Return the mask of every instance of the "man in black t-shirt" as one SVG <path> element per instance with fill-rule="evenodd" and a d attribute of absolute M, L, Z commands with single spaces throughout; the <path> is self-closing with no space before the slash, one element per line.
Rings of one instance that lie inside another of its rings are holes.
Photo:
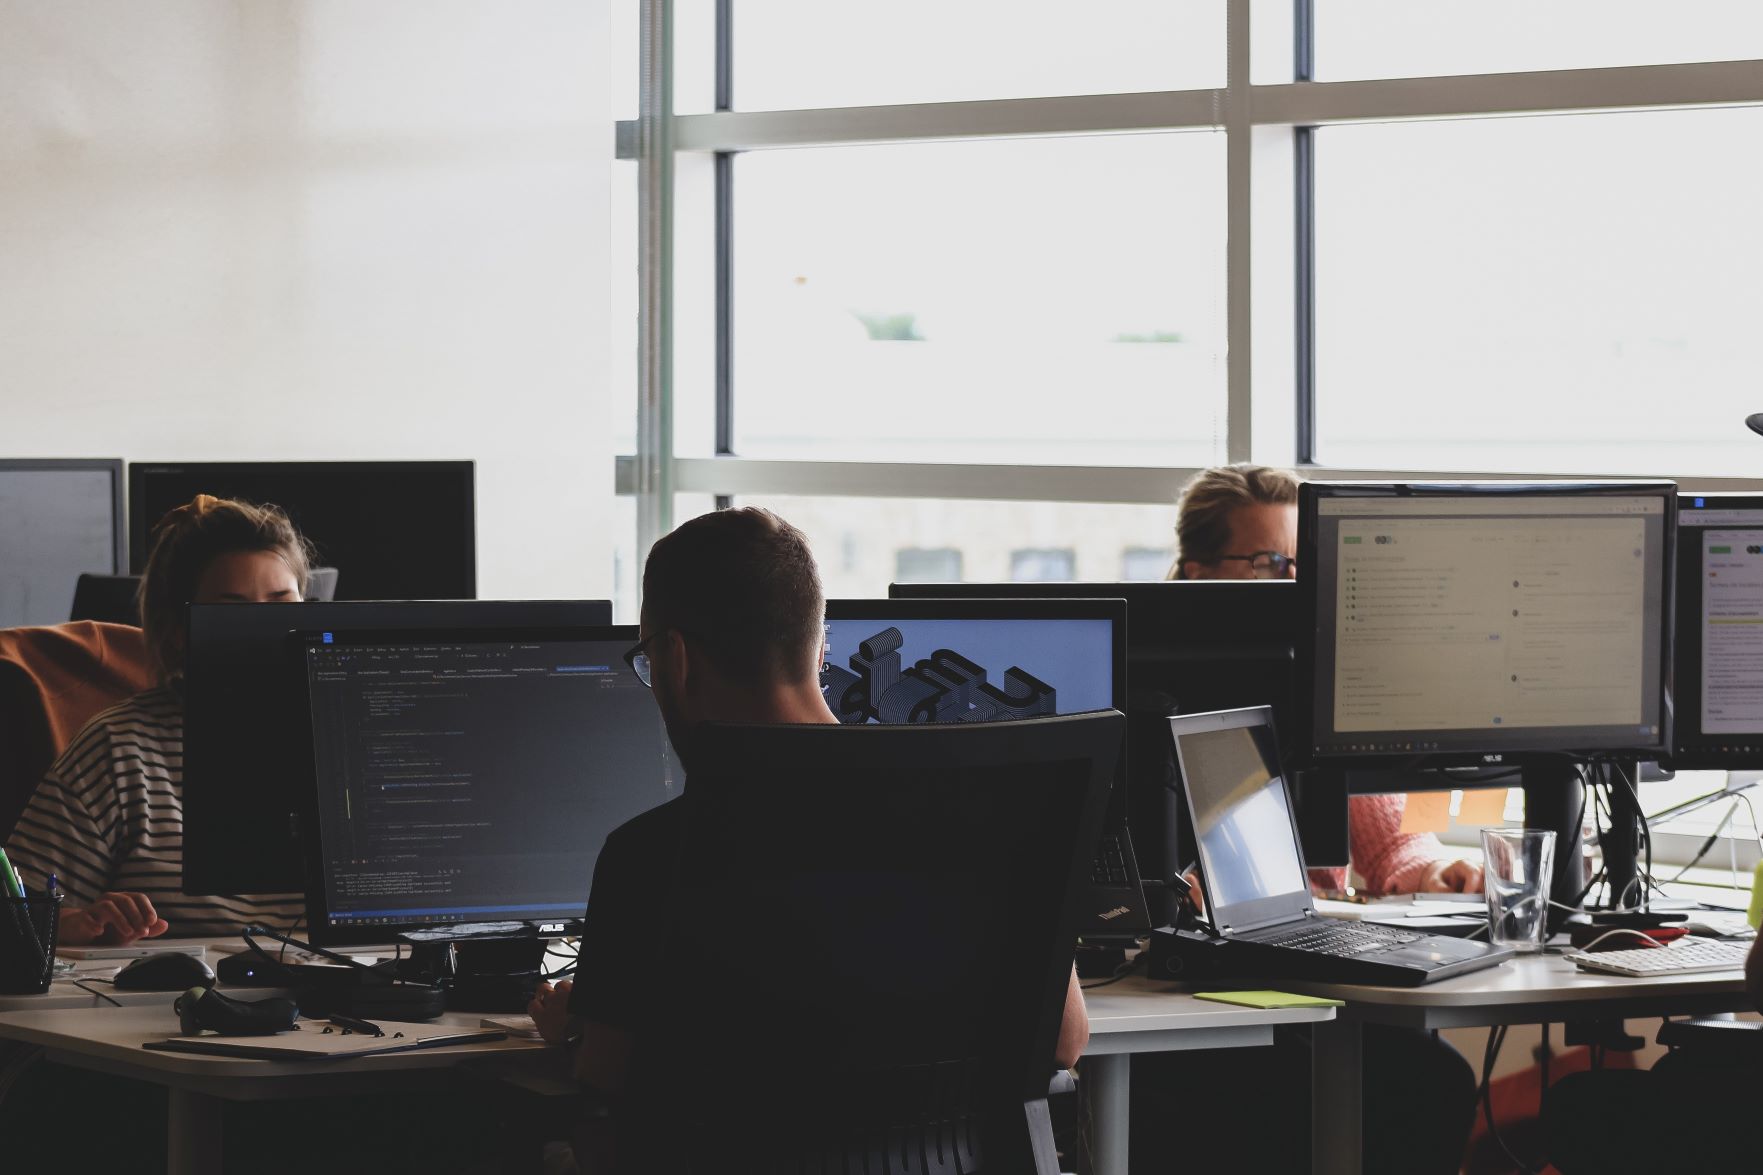
<path fill-rule="evenodd" d="M 678 757 L 690 776 L 693 760 L 692 732 L 704 722 L 837 723 L 820 690 L 819 676 L 824 650 L 824 596 L 807 540 L 799 530 L 764 509 L 718 511 L 690 520 L 654 545 L 645 568 L 639 644 L 627 657 L 636 673 L 651 687 Z M 633 1053 L 656 1018 L 653 964 L 677 929 L 654 915 L 669 904 L 656 888 L 674 883 L 690 783 L 686 795 L 625 823 L 608 837 L 595 867 L 575 981 L 541 986 L 529 1009 L 545 1040 L 575 1048 L 574 1075 L 606 1095 L 624 1091 Z M 1088 1019 L 1074 972 L 1069 987 L 1055 1056 L 1062 1067 L 1074 1064 L 1088 1040 Z"/>

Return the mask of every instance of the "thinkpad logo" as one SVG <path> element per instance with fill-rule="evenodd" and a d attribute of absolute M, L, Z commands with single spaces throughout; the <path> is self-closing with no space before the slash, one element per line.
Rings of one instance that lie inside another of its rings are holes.
<path fill-rule="evenodd" d="M 1129 907 L 1124 906 L 1120 906 L 1111 910 L 1103 912 L 1099 915 L 1100 919 L 1105 921 L 1113 919 L 1131 912 Z"/>

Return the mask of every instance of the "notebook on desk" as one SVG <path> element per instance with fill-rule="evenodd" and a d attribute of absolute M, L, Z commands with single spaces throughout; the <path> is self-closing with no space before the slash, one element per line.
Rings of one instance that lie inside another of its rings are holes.
<path fill-rule="evenodd" d="M 1374 922 L 1345 922 L 1321 916 L 1311 896 L 1299 838 L 1281 767 L 1269 707 L 1170 717 L 1170 728 L 1197 844 L 1208 917 L 1217 940 L 1211 945 L 1209 965 L 1229 968 L 1243 976 L 1296 978 L 1322 982 L 1416 985 L 1489 966 L 1511 956 L 1510 950 Z"/>
<path fill-rule="evenodd" d="M 385 1021 L 376 1021 L 384 1035 L 349 1032 L 317 1020 L 304 1020 L 292 1031 L 265 1036 L 190 1035 L 143 1043 L 142 1047 L 149 1050 L 243 1057 L 271 1060 L 335 1060 L 459 1044 L 476 1043 L 508 1039 L 504 1030 Z"/>

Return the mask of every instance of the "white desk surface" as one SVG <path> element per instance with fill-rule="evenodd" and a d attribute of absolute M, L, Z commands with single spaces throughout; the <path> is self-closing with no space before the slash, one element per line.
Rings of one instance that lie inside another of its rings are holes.
<path fill-rule="evenodd" d="M 1084 993 L 1090 1020 L 1091 1037 L 1086 1055 L 1219 1047 L 1233 1043 L 1270 1043 L 1272 1026 L 1323 1021 L 1334 1018 L 1336 1008 L 1257 1009 L 1197 999 L 1181 986 L 1134 976 Z"/>
<path fill-rule="evenodd" d="M 1403 987 L 1287 981 L 1285 987 L 1365 1005 L 1453 1007 L 1513 1004 L 1543 1005 L 1601 999 L 1620 1000 L 1636 996 L 1663 997 L 1743 991 L 1743 968 L 1683 975 L 1636 978 L 1584 971 L 1560 954 L 1520 955 L 1489 968 L 1415 987 Z"/>
<path fill-rule="evenodd" d="M 110 1071 L 126 1070 L 168 1085 L 182 1079 L 240 1081 L 274 1078 L 326 1077 L 344 1073 L 371 1074 L 414 1069 L 434 1069 L 456 1064 L 461 1058 L 543 1049 L 542 1042 L 518 1039 L 439 1047 L 334 1061 L 268 1061 L 251 1058 L 175 1053 L 144 1049 L 143 1043 L 179 1034 L 179 1024 L 168 993 L 155 993 L 163 1003 L 157 1007 L 130 1006 L 0 1013 L 0 1037 L 41 1046 L 52 1056 L 65 1055 L 99 1062 Z M 435 1022 L 476 1028 L 483 1016 L 477 1013 L 446 1013 Z"/>

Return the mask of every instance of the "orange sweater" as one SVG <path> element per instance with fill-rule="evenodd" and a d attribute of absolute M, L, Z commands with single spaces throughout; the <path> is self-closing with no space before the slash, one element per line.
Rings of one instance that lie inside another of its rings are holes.
<path fill-rule="evenodd" d="M 1445 856 L 1441 843 L 1430 833 L 1404 833 L 1400 830 L 1407 797 L 1400 794 L 1352 796 L 1349 803 L 1350 857 L 1371 895 L 1412 892 L 1429 865 Z M 1340 891 L 1347 885 L 1347 868 L 1309 870 L 1312 887 Z"/>

